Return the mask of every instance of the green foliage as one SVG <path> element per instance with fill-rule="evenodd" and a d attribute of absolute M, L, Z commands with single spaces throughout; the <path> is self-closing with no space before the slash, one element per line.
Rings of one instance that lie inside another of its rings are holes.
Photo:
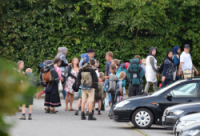
<path fill-rule="evenodd" d="M 8 136 L 10 125 L 5 122 L 4 120 L 4 116 L 7 115 L 13 115 L 18 110 L 18 106 L 22 103 L 25 95 L 29 94 L 29 96 L 34 94 L 33 93 L 34 89 L 31 87 L 30 87 L 28 82 L 27 81 L 26 77 L 22 76 L 21 77 L 17 71 L 18 70 L 13 69 L 13 67 L 12 63 L 8 64 L 8 62 L 1 59 L 0 60 L 0 95 L 0 135 L 3 136 Z M 22 82 L 23 80 L 23 84 Z"/>
<path fill-rule="evenodd" d="M 92 48 L 96 50 L 96 58 L 101 61 L 100 68 L 101 72 L 104 68 L 105 56 L 106 51 L 111 51 L 114 53 L 114 57 L 127 62 L 137 54 L 138 54 L 145 58 L 150 47 L 153 46 L 157 47 L 158 51 L 157 58 L 160 64 L 163 60 L 168 49 L 172 49 L 173 46 L 177 45 L 181 46 L 187 42 L 193 46 L 192 54 L 194 65 L 199 65 L 200 53 L 199 55 L 200 29 L 200 20 L 199 16 L 200 8 L 200 2 L 196 0 L 185 1 L 183 0 L 115 0 L 31 0 L 7 0 L 3 7 L 2 21 L 0 25 L 0 54 L 9 60 L 16 61 L 21 60 L 25 60 L 25 66 L 33 68 L 35 72 L 39 63 L 47 59 L 53 59 L 57 52 L 57 48 L 60 46 L 64 46 L 69 49 L 68 60 L 71 61 L 73 57 L 78 56 L 89 48 Z"/>

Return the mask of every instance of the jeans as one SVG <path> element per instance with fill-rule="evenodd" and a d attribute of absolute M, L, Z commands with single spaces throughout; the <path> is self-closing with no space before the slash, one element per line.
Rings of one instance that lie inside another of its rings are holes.
<path fill-rule="evenodd" d="M 112 104 L 110 108 L 109 115 L 113 115 L 113 105 L 116 104 L 117 100 L 117 95 L 115 99 L 115 94 L 113 93 L 111 94 Z"/>
<path fill-rule="evenodd" d="M 162 87 L 161 88 L 172 83 L 172 80 L 166 79 L 164 80 L 166 81 L 162 82 Z"/>
<path fill-rule="evenodd" d="M 133 96 L 140 95 L 142 91 L 142 89 L 141 85 L 132 85 L 130 82 L 129 84 L 129 89 L 128 87 L 129 91 L 128 97 L 129 95 L 129 97 Z"/>
<path fill-rule="evenodd" d="M 62 92 L 64 100 L 66 97 L 66 92 L 63 88 Z"/>

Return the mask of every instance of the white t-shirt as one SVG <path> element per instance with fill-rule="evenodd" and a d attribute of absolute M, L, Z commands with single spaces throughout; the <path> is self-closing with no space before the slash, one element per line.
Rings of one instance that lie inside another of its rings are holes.
<path fill-rule="evenodd" d="M 182 70 L 192 70 L 192 59 L 190 53 L 181 52 L 183 53 L 180 55 L 180 62 L 183 62 L 182 66 Z"/>
<path fill-rule="evenodd" d="M 95 71 L 97 75 L 97 77 L 99 77 L 99 73 L 98 70 L 95 70 Z"/>

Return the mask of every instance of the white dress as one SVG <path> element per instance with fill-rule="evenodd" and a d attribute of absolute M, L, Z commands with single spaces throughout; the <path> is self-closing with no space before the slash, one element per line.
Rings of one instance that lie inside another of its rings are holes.
<path fill-rule="evenodd" d="M 153 83 L 157 82 L 156 72 L 153 70 L 150 62 L 150 58 L 153 58 L 154 60 L 154 67 L 157 68 L 157 60 L 152 56 L 148 56 L 146 60 L 146 72 L 145 77 L 146 75 L 146 81 L 148 82 L 152 82 Z"/>
<path fill-rule="evenodd" d="M 75 81 L 75 79 L 70 76 L 67 78 L 67 82 L 65 86 L 65 90 L 70 93 L 73 94 L 74 94 L 74 89 L 73 91 L 72 87 Z M 78 73 L 79 72 L 77 72 L 72 69 L 71 71 L 71 75 L 72 74 L 77 77 Z"/>

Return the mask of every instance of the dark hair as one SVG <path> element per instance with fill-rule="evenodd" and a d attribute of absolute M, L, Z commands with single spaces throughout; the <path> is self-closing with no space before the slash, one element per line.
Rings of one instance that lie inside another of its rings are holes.
<path fill-rule="evenodd" d="M 141 57 L 138 55 L 136 55 L 135 58 L 139 58 L 137 59 L 141 60 Z"/>
<path fill-rule="evenodd" d="M 93 59 L 90 60 L 90 65 L 95 66 L 95 60 Z"/>
<path fill-rule="evenodd" d="M 61 63 L 61 59 L 59 58 L 55 58 L 53 62 L 55 64 L 59 63 L 60 61 Z"/>
<path fill-rule="evenodd" d="M 92 49 L 88 49 L 87 52 L 87 53 L 91 53 L 96 51 Z"/>

